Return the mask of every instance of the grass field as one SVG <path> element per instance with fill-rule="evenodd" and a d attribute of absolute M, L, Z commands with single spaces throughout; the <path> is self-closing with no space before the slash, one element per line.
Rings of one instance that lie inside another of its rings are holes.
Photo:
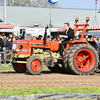
<path fill-rule="evenodd" d="M 14 68 L 10 65 L 12 64 L 2 64 L 2 69 L 12 69 Z"/>
<path fill-rule="evenodd" d="M 8 89 L 4 88 L 0 88 L 0 95 L 5 95 L 12 96 L 23 95 L 36 94 L 51 93 L 83 93 L 96 94 L 100 94 L 100 87 L 58 87 L 60 88 L 54 87 L 49 88 L 47 87 L 43 87 L 41 88 L 35 87 L 31 88 L 6 88 Z"/>
<path fill-rule="evenodd" d="M 70 98 L 66 99 L 40 99 L 43 100 L 98 100 L 96 99 L 84 98 L 73 98 L 69 99 Z M 41 100 L 39 99 L 31 99 L 34 100 Z"/>
<path fill-rule="evenodd" d="M 46 87 L 39 88 L 37 87 L 30 88 L 32 87 L 28 88 L 0 88 L 0 96 L 7 96 L 5 95 L 12 96 L 24 95 L 37 94 L 52 93 L 83 93 L 96 94 L 100 94 L 100 87 L 58 87 L 60 88 L 56 87 L 50 87 L 52 88 L 48 87 L 50 88 Z M 13 69 L 13 67 L 9 65 L 12 65 L 10 64 L 3 64 L 2 67 L 3 65 L 3 69 Z M 87 98 L 83 99 L 71 99 L 71 100 L 90 100 L 91 99 L 85 99 Z M 48 69 L 46 66 L 42 69 Z M 65 100 L 70 100 L 69 98 Z"/>
<path fill-rule="evenodd" d="M 14 68 L 10 65 L 12 64 L 2 64 L 2 69 L 12 69 Z M 43 68 L 44 69 L 48 69 L 45 65 Z"/>

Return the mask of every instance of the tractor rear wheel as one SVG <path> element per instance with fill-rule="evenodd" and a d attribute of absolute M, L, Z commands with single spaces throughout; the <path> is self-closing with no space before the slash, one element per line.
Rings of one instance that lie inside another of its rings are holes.
<path fill-rule="evenodd" d="M 94 70 L 95 72 L 98 66 L 98 60 L 99 62 L 98 58 L 98 54 L 96 50 L 90 45 L 86 44 L 80 44 L 77 46 L 72 50 L 71 51 L 69 55 L 68 63 L 69 65 L 70 70 L 75 74 L 82 75 L 93 74 Z"/>
<path fill-rule="evenodd" d="M 75 45 L 70 46 L 66 51 L 64 55 L 64 60 L 63 61 L 66 71 L 68 74 L 72 74 L 72 72 L 69 67 L 68 60 L 69 55 L 72 49 L 73 51 L 74 47 L 78 46 L 78 44 L 73 44 Z"/>
<path fill-rule="evenodd" d="M 18 63 L 12 63 L 13 67 L 14 70 L 18 73 L 25 73 L 26 71 L 26 64 Z"/>
<path fill-rule="evenodd" d="M 66 73 L 66 71 L 64 67 L 60 67 L 57 63 L 57 65 L 54 65 L 54 67 L 49 67 L 48 65 L 48 68 L 51 72 L 56 73 Z M 62 64 L 62 66 L 63 66 L 63 65 Z"/>
<path fill-rule="evenodd" d="M 35 75 L 40 74 L 43 68 L 43 63 L 42 59 L 38 56 L 33 56 L 29 58 L 27 62 L 26 67 L 28 70 L 30 74 Z"/>

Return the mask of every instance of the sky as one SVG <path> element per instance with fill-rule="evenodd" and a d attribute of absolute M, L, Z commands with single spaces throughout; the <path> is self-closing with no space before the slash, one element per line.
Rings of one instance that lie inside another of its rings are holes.
<path fill-rule="evenodd" d="M 58 0 L 58 3 L 61 8 L 76 8 L 81 9 L 79 8 L 84 9 L 95 9 L 95 0 Z M 100 0 L 98 0 L 97 9 L 100 9 Z"/>

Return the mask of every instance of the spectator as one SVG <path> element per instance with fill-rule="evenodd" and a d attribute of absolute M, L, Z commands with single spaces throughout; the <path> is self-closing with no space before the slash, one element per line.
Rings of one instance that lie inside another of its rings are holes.
<path fill-rule="evenodd" d="M 51 40 L 49 34 L 47 37 L 48 42 L 49 41 Z"/>
<path fill-rule="evenodd" d="M 23 33 L 20 39 L 20 40 L 25 39 L 25 33 Z"/>
<path fill-rule="evenodd" d="M 15 39 L 18 40 L 18 36 L 16 36 Z"/>
<path fill-rule="evenodd" d="M 13 36 L 13 41 L 17 40 L 16 39 L 16 36 L 14 34 Z"/>
<path fill-rule="evenodd" d="M 38 39 L 36 40 L 41 40 L 42 39 L 42 35 L 39 35 Z"/>
<path fill-rule="evenodd" d="M 56 41 L 56 37 L 52 35 L 51 36 L 51 41 Z M 58 36 L 58 38 L 59 38 L 59 37 Z"/>
<path fill-rule="evenodd" d="M 17 36 L 13 35 L 13 39 L 14 38 Z"/>
<path fill-rule="evenodd" d="M 31 36 L 33 37 L 30 39 L 35 40 L 35 36 Z"/>
<path fill-rule="evenodd" d="M 6 37 L 8 41 L 9 38 L 10 37 Z"/>
<path fill-rule="evenodd" d="M 13 38 L 12 34 L 9 34 L 9 38 L 13 39 L 11 38 Z"/>
<path fill-rule="evenodd" d="M 38 40 L 38 38 L 39 37 L 35 36 L 35 39 Z"/>
<path fill-rule="evenodd" d="M 0 34 L 0 52 L 3 51 L 4 43 L 2 38 L 2 34 Z"/>
<path fill-rule="evenodd" d="M 5 33 L 2 33 L 4 45 L 4 47 L 6 47 L 7 39 Z"/>
<path fill-rule="evenodd" d="M 53 37 L 51 34 L 51 41 Z"/>
<path fill-rule="evenodd" d="M 98 42 L 96 37 L 93 37 L 93 41 Z"/>
<path fill-rule="evenodd" d="M 3 51 L 4 43 L 2 38 L 2 34 L 0 34 L 0 69 L 2 69 L 1 60 L 1 52 Z"/>
<path fill-rule="evenodd" d="M 100 38 L 98 38 L 98 43 L 100 43 Z"/>
<path fill-rule="evenodd" d="M 93 37 L 91 37 L 90 41 L 93 41 Z"/>
<path fill-rule="evenodd" d="M 85 35 L 85 41 L 89 41 L 86 39 L 88 39 L 88 35 Z"/>
<path fill-rule="evenodd" d="M 21 35 L 19 35 L 18 40 L 21 40 Z"/>
<path fill-rule="evenodd" d="M 2 33 L 2 36 L 5 36 L 5 33 Z"/>
<path fill-rule="evenodd" d="M 87 41 L 91 41 L 90 37 L 89 39 L 88 37 Z"/>
<path fill-rule="evenodd" d="M 8 46 L 11 51 L 12 49 L 12 38 L 9 37 L 8 41 L 7 39 L 7 43 L 6 46 L 7 44 L 7 48 Z"/>
<path fill-rule="evenodd" d="M 17 40 L 15 39 L 17 38 L 13 38 L 13 41 Z"/>

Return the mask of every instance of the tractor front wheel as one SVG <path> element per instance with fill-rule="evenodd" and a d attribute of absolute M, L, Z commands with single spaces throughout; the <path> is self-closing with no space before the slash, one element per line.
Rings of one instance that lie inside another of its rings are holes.
<path fill-rule="evenodd" d="M 41 58 L 37 56 L 33 56 L 29 58 L 27 62 L 26 66 L 30 74 L 35 75 L 40 74 L 43 68 L 43 62 Z"/>
<path fill-rule="evenodd" d="M 12 63 L 13 67 L 14 70 L 18 73 L 25 73 L 26 71 L 26 64 L 18 63 Z"/>

